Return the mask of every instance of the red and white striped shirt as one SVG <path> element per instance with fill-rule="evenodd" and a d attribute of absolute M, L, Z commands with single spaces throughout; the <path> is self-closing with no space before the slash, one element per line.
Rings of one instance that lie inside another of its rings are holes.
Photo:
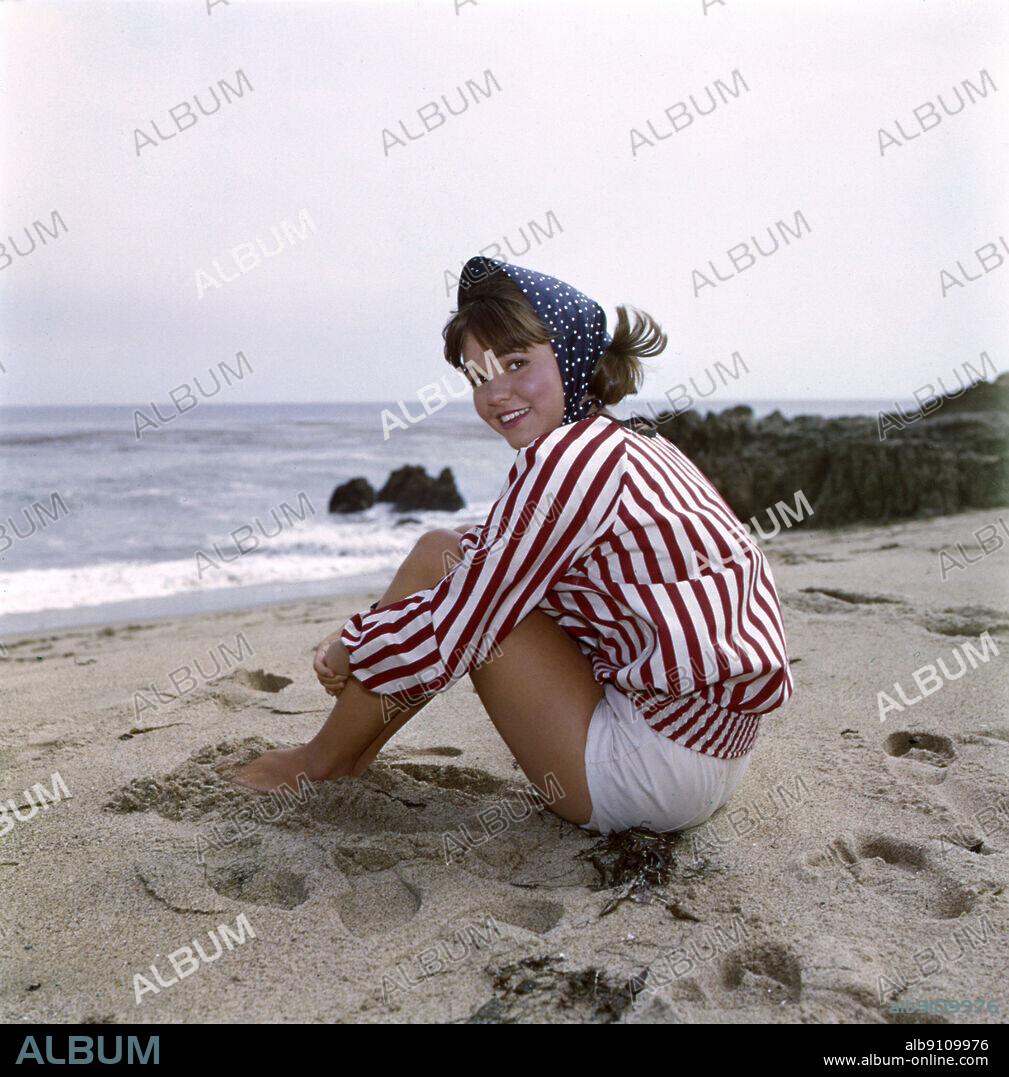
<path fill-rule="evenodd" d="M 407 596 L 381 609 L 353 614 L 340 637 L 350 653 L 350 673 L 371 691 L 420 697 L 445 690 L 490 656 L 524 617 L 537 607 L 556 620 L 591 658 L 594 678 L 622 689 L 652 729 L 691 749 L 723 759 L 748 753 L 756 738 L 759 716 L 780 706 L 791 696 L 792 684 L 778 598 L 767 561 L 707 477 L 664 436 L 646 437 L 599 413 L 544 434 L 518 451 L 505 485 L 485 523 L 461 534 L 462 557 L 433 588 Z"/>

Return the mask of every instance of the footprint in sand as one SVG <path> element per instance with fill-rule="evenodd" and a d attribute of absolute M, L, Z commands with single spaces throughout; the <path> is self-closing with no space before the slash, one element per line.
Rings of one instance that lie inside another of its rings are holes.
<path fill-rule="evenodd" d="M 230 709 L 242 709 L 259 702 L 259 694 L 277 694 L 294 681 L 290 678 L 267 672 L 262 669 L 250 671 L 240 667 L 232 673 L 217 677 L 209 682 L 194 694 L 193 700 L 208 698 L 220 706 Z"/>
<path fill-rule="evenodd" d="M 391 932 L 409 922 L 420 910 L 422 902 L 420 893 L 401 878 L 394 869 L 390 868 L 351 880 L 349 891 L 337 898 L 337 907 L 343 923 L 354 934 L 360 936 Z"/>
<path fill-rule="evenodd" d="M 884 752 L 893 759 L 901 761 L 896 765 L 907 775 L 930 784 L 938 784 L 946 780 L 948 767 L 956 758 L 957 754 L 950 738 L 941 735 L 919 732 L 897 731 L 890 734 L 884 743 Z"/>
<path fill-rule="evenodd" d="M 272 858 L 263 858 L 261 853 L 257 852 L 223 863 L 207 864 L 206 881 L 211 888 L 223 896 L 238 901 L 287 909 L 292 909 L 305 902 L 309 898 L 306 876 L 279 865 Z"/>
<path fill-rule="evenodd" d="M 243 669 L 238 669 L 229 677 L 220 678 L 220 680 L 233 680 L 238 683 L 258 691 L 270 693 L 277 693 L 290 684 L 294 683 L 291 678 L 269 673 L 261 669 L 251 671 Z"/>
<path fill-rule="evenodd" d="M 725 955 L 720 961 L 720 978 L 723 986 L 736 992 L 744 992 L 752 996 L 755 1000 L 777 1004 L 798 1002 L 802 993 L 802 975 L 799 957 L 785 945 L 772 941 L 768 941 L 743 948 Z"/>
<path fill-rule="evenodd" d="M 319 863 L 316 853 L 302 845 L 286 844 L 275 835 L 252 834 L 231 846 L 206 850 L 197 858 L 192 841 L 180 836 L 171 838 L 158 851 L 141 855 L 133 862 L 138 878 L 149 895 L 174 911 L 201 913 L 241 910 L 253 904 L 289 910 L 303 904 L 317 891 L 325 892 L 329 884 L 340 876 Z"/>
<path fill-rule="evenodd" d="M 202 869 L 193 856 L 191 843 L 176 839 L 166 843 L 155 853 L 145 853 L 138 856 L 133 865 L 139 881 L 149 896 L 171 910 L 178 912 L 203 914 L 232 911 L 233 903 L 208 885 Z"/>
<path fill-rule="evenodd" d="M 986 631 L 996 635 L 1003 635 L 1009 632 L 1009 613 L 988 606 L 964 606 L 929 612 L 919 619 L 919 624 L 935 634 L 956 637 L 967 637 L 976 638 Z"/>
<path fill-rule="evenodd" d="M 953 919 L 971 911 L 978 896 L 963 886 L 944 870 L 934 864 L 927 850 L 922 846 L 888 835 L 878 835 L 859 840 L 857 854 L 850 867 L 853 878 L 862 886 L 872 889 L 889 903 L 907 915 L 922 916 L 931 919 Z"/>
<path fill-rule="evenodd" d="M 515 898 L 504 895 L 499 895 L 481 902 L 495 919 L 511 924 L 540 935 L 544 935 L 553 929 L 561 920 L 565 910 L 563 904 L 544 900 Z"/>
<path fill-rule="evenodd" d="M 424 892 L 445 884 L 436 882 L 430 872 L 443 870 L 440 863 L 434 869 L 424 862 L 436 858 L 441 852 L 440 847 L 413 843 L 406 849 L 391 835 L 391 841 L 380 846 L 361 841 L 342 842 L 331 851 L 334 864 L 349 880 L 350 892 L 340 899 L 339 906 L 344 923 L 356 934 L 388 932 L 410 919 L 421 909 Z M 564 906 L 557 902 L 509 893 L 507 887 L 494 887 L 493 892 L 481 895 L 479 906 L 483 913 L 489 912 L 495 919 L 541 935 L 551 931 L 564 915 Z"/>

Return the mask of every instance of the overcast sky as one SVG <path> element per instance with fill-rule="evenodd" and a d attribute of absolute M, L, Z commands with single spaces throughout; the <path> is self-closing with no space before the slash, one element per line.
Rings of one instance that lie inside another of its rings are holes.
<path fill-rule="evenodd" d="M 242 351 L 256 373 L 219 396 L 222 402 L 397 400 L 447 373 L 440 333 L 455 301 L 444 274 L 496 241 L 510 261 L 563 278 L 603 304 L 612 329 L 618 303 L 645 309 L 665 327 L 670 345 L 652 364 L 643 395 L 654 397 L 738 353 L 752 372 L 732 388 L 734 398 L 900 397 L 987 352 L 999 371 L 1009 369 L 1005 312 L 1009 307 L 1006 19 L 1002 0 L 622 1 L 479 0 L 265 2 L 192 0 L 52 3 L 0 1 L 0 87 L 3 211 L 0 265 L 0 400 L 9 404 L 166 402 L 169 390 Z M 794 227 L 798 210 L 810 229 L 736 274 L 725 252 L 783 220 Z M 314 225 L 241 274 L 230 251 L 259 237 L 271 252 L 279 247 L 270 229 L 305 210 Z M 457 111 L 469 79 L 469 109 L 426 132 L 417 110 L 444 95 Z M 50 224 L 55 209 L 68 229 L 24 256 L 34 220 Z M 939 93 L 954 109 L 963 79 L 981 89 L 983 68 L 991 82 L 954 117 L 935 104 Z M 747 85 L 700 117 L 716 78 L 731 88 L 736 70 Z M 195 93 L 209 110 L 220 79 L 243 92 L 206 117 L 192 101 Z M 1006 261 L 985 273 L 973 251 L 992 241 Z M 676 132 L 664 112 L 682 100 L 695 119 Z M 941 291 L 940 268 L 960 274 L 956 261 L 976 280 Z M 714 282 L 695 294 L 695 268 Z M 881 156 L 879 128 L 891 138 Z"/>

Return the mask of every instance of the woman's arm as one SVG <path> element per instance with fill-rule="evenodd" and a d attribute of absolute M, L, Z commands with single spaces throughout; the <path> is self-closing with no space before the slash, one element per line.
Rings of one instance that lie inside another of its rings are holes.
<path fill-rule="evenodd" d="M 344 627 L 341 628 L 327 636 L 318 646 L 313 665 L 314 670 L 320 682 L 330 695 L 335 695 L 349 674 L 348 655 L 346 648 L 339 640 Z M 461 534 L 483 525 L 460 525 L 452 529 Z M 379 604 L 379 600 L 371 604 L 370 609 L 375 610 Z"/>
<path fill-rule="evenodd" d="M 340 636 L 350 655 L 350 673 L 368 689 L 386 694 L 420 689 L 423 693 L 444 691 L 485 658 L 525 615 L 537 606 L 575 559 L 585 554 L 613 522 L 624 483 L 624 440 L 593 428 L 580 435 L 562 426 L 519 452 L 504 489 L 487 517 L 463 559 L 431 589 L 410 595 L 376 611 L 352 615 Z"/>

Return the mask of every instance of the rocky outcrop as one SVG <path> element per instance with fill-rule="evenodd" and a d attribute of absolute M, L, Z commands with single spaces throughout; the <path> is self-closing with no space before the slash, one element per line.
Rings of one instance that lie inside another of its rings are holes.
<path fill-rule="evenodd" d="M 451 468 L 444 468 L 437 478 L 430 477 L 423 467 L 405 466 L 392 472 L 381 490 L 377 494 L 366 478 L 355 478 L 335 488 L 329 502 L 329 513 L 344 513 L 361 511 L 370 508 L 377 502 L 392 502 L 396 511 L 434 510 L 455 511 L 466 506 L 457 489 Z"/>
<path fill-rule="evenodd" d="M 457 490 L 451 468 L 444 468 L 436 479 L 429 476 L 423 467 L 405 466 L 391 473 L 389 478 L 376 497 L 377 502 L 394 502 L 396 511 L 429 510 L 454 511 L 465 507 L 465 503 Z"/>
<path fill-rule="evenodd" d="M 345 513 L 365 510 L 372 507 L 375 501 L 375 491 L 367 479 L 358 477 L 351 480 L 335 488 L 330 499 L 328 509 L 329 513 Z"/>
<path fill-rule="evenodd" d="M 882 522 L 1009 505 L 1009 374 L 1002 374 L 994 383 L 980 382 L 959 395 L 925 402 L 927 411 L 829 419 L 806 415 L 787 420 L 778 412 L 756 421 L 750 407 L 737 407 L 702 417 L 693 411 L 657 416 L 658 430 L 684 452 L 708 476 L 741 520 L 760 516 L 780 501 L 792 507 L 800 490 L 814 510 L 802 526 L 825 527 L 859 521 Z"/>

